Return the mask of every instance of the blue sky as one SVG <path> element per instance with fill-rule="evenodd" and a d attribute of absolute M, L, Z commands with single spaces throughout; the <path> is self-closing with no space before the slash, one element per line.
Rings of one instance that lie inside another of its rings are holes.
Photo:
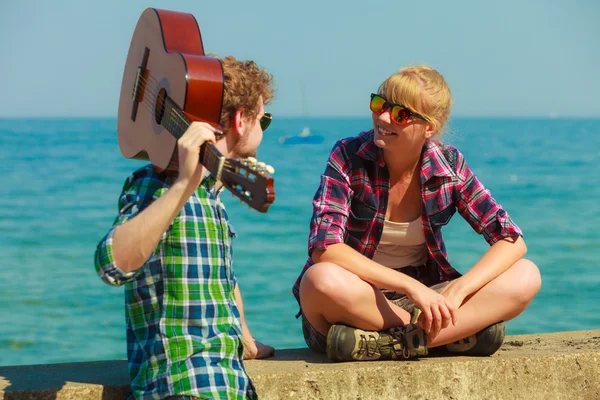
<path fill-rule="evenodd" d="M 0 73 L 4 95 L 0 97 L 0 117 L 43 116 L 116 116 L 123 68 L 132 33 L 141 12 L 148 6 L 192 13 L 199 22 L 206 51 L 222 55 L 232 54 L 241 59 L 253 59 L 273 73 L 277 84 L 277 99 L 268 109 L 278 116 L 368 116 L 367 97 L 389 75 L 402 66 L 424 63 L 437 68 L 447 79 L 454 97 L 453 116 L 575 116 L 600 117 L 600 3 L 594 0 L 466 1 L 380 2 L 354 1 L 207 1 L 71 0 L 1 0 L 0 5 Z M 303 87 L 305 94 L 304 108 L 301 93 Z"/>

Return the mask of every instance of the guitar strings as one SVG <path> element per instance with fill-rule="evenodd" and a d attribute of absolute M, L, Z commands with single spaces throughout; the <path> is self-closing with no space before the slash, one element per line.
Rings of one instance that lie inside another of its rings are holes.
<path fill-rule="evenodd" d="M 205 150 L 205 157 L 208 157 L 207 163 L 214 163 L 220 161 L 217 157 L 215 152 L 213 151 L 211 147 L 206 147 Z M 226 158 L 223 167 L 228 169 L 235 172 L 238 167 L 234 165 Z M 148 104 L 142 102 L 144 107 L 146 108 L 148 112 L 152 113 L 153 111 L 152 107 Z M 180 128 L 184 128 L 187 126 L 181 126 L 177 121 L 173 122 Z M 206 149 L 209 149 L 208 152 Z"/>
<path fill-rule="evenodd" d="M 158 82 L 153 76 L 149 75 L 149 77 L 154 81 L 151 85 L 150 79 L 146 80 L 143 76 L 140 75 L 140 79 L 145 83 L 144 90 L 150 89 L 149 90 L 151 97 L 149 100 L 144 93 L 144 98 L 142 102 L 147 106 L 146 108 L 151 114 L 153 111 L 153 105 L 160 91 Z M 190 123 L 185 117 L 181 115 L 179 111 L 173 108 L 174 113 L 179 119 L 181 122 L 171 120 L 171 122 L 175 123 L 176 127 L 183 130 L 187 129 L 189 127 Z M 160 113 L 164 113 L 167 105 L 166 99 L 163 104 L 159 110 Z M 152 85 L 155 87 L 150 87 Z"/>
<path fill-rule="evenodd" d="M 154 103 L 160 91 L 159 83 L 150 73 L 147 80 L 144 76 L 140 75 L 140 79 L 144 84 L 144 99 L 137 104 L 142 104 L 150 114 L 154 114 Z M 174 113 L 180 120 L 171 120 L 177 128 L 184 130 L 188 128 L 190 124 L 176 109 L 173 109 Z M 210 147 L 205 147 L 211 151 L 205 152 L 206 156 L 212 159 L 212 162 L 218 161 L 216 154 Z M 230 170 L 235 170 L 239 167 L 233 165 L 226 157 L 223 166 Z M 162 113 L 165 111 L 167 103 L 165 100 L 159 111 Z M 150 93 L 150 98 L 145 94 Z M 247 175 L 249 172 L 247 169 L 246 171 Z M 250 167 L 245 166 L 246 168 Z"/>

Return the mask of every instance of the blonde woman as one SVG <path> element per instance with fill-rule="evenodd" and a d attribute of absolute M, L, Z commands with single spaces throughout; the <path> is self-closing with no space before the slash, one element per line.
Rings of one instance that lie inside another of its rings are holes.
<path fill-rule="evenodd" d="M 451 108 L 450 90 L 441 74 L 425 65 L 403 68 L 385 80 L 369 100 L 373 123 L 373 130 L 338 141 L 332 150 L 313 202 L 314 209 L 309 236 L 309 258 L 292 291 L 301 307 L 303 331 L 308 347 L 317 352 L 325 352 L 332 361 L 403 359 L 439 352 L 467 355 L 491 355 L 501 346 L 504 336 L 504 321 L 514 318 L 527 307 L 540 288 L 541 278 L 537 265 L 524 258 L 527 250 L 521 231 L 470 170 L 463 156 L 456 148 L 441 144 L 437 139 L 445 127 Z M 441 232 L 456 210 L 491 246 L 463 276 L 449 262 Z"/>

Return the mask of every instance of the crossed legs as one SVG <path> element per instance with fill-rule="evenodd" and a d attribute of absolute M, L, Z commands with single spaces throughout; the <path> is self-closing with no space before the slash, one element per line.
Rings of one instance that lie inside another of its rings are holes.
<path fill-rule="evenodd" d="M 331 325 L 337 323 L 342 323 L 362 329 L 377 331 L 407 324 L 410 320 L 410 315 L 403 309 L 395 305 L 384 296 L 381 291 L 352 273 L 335 264 L 329 263 L 317 263 L 304 274 L 300 287 L 300 297 L 303 314 L 317 331 L 326 336 Z M 467 297 L 457 312 L 457 325 L 450 325 L 444 329 L 431 341 L 427 343 L 428 347 L 435 347 L 454 342 L 474 334 L 490 325 L 500 321 L 507 321 L 519 315 L 530 303 L 541 287 L 541 278 L 537 265 L 526 259 L 520 259 L 507 270 L 471 296 Z"/>

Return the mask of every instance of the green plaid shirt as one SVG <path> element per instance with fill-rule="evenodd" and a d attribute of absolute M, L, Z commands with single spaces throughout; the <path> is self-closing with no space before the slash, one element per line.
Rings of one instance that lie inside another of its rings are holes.
<path fill-rule="evenodd" d="M 230 399 L 257 398 L 254 388 L 243 367 L 243 348 L 241 324 L 234 291 L 236 280 L 232 266 L 232 251 L 231 240 L 236 234 L 229 223 L 225 208 L 215 188 L 215 179 L 208 175 L 163 235 L 154 252 L 140 270 L 128 273 L 122 272 L 114 262 L 112 244 L 115 227 L 135 216 L 168 190 L 176 177 L 158 173 L 149 165 L 136 171 L 126 180 L 119 202 L 119 212 L 112 228 L 97 246 L 95 257 L 96 269 L 101 278 L 110 285 L 125 285 L 128 363 L 133 396 L 139 399 L 160 399 L 174 395 L 196 396 L 202 398 L 225 398 Z"/>

